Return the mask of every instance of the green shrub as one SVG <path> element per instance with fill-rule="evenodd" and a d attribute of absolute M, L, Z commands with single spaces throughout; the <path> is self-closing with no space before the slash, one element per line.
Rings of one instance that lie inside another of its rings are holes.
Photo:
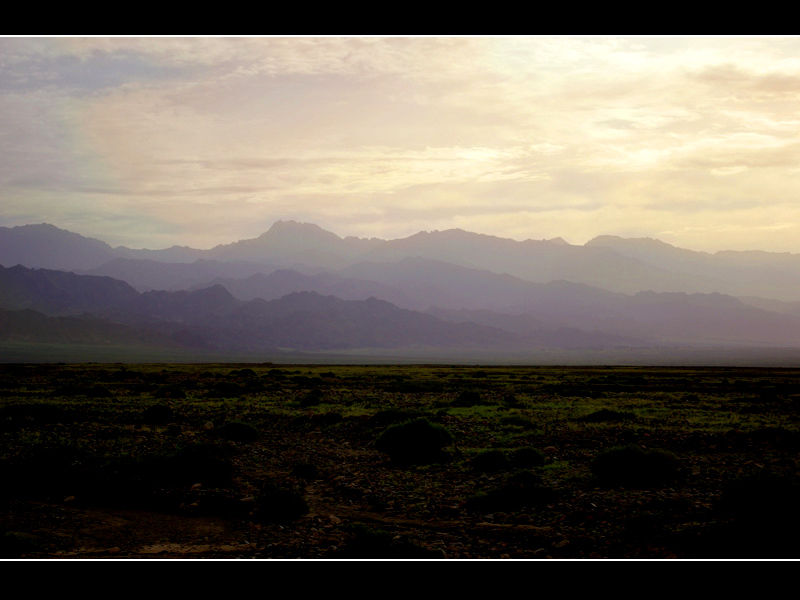
<path fill-rule="evenodd" d="M 233 465 L 223 449 L 213 444 L 204 443 L 190 444 L 166 459 L 166 464 L 170 477 L 178 482 L 191 483 L 201 483 L 205 486 L 218 487 L 223 487 L 231 482 L 234 471 Z"/>
<path fill-rule="evenodd" d="M 315 406 L 321 404 L 321 393 L 319 390 L 315 390 L 310 392 L 302 397 L 299 402 L 299 406 L 305 408 Z"/>
<path fill-rule="evenodd" d="M 454 407 L 472 407 L 484 404 L 486 404 L 479 392 L 475 390 L 466 390 L 461 392 L 457 398 L 452 401 L 450 405 Z"/>
<path fill-rule="evenodd" d="M 253 442 L 257 440 L 259 436 L 259 432 L 257 428 L 250 424 L 237 421 L 231 421 L 222 426 L 217 432 L 219 436 L 226 440 L 240 442 Z"/>
<path fill-rule="evenodd" d="M 42 544 L 40 538 L 36 536 L 22 532 L 12 531 L 5 531 L 0 537 L 0 559 L 14 559 L 19 558 L 26 554 L 36 552 L 42 550 Z"/>
<path fill-rule="evenodd" d="M 170 422 L 174 417 L 174 412 L 172 408 L 167 405 L 161 404 L 150 406 L 143 411 L 142 419 L 144 423 L 153 424 L 162 424 Z"/>
<path fill-rule="evenodd" d="M 604 408 L 579 418 L 577 420 L 585 422 L 592 422 L 596 423 L 601 422 L 615 422 L 619 421 L 632 420 L 636 418 L 635 413 L 624 411 L 618 411 Z"/>
<path fill-rule="evenodd" d="M 185 391 L 181 388 L 176 386 L 170 385 L 165 385 L 159 387 L 154 393 L 155 398 L 163 399 L 167 398 L 174 399 L 185 399 L 186 397 Z"/>
<path fill-rule="evenodd" d="M 553 503 L 557 498 L 556 492 L 551 488 L 543 485 L 541 477 L 528 471 L 521 471 L 510 476 L 498 487 L 487 492 L 481 492 L 467 499 L 465 506 L 467 511 L 472 512 L 486 513 L 500 511 L 516 511 L 526 507 L 535 507 Z"/>
<path fill-rule="evenodd" d="M 512 467 L 511 462 L 507 456 L 501 450 L 495 449 L 493 450 L 487 450 L 479 453 L 470 461 L 471 467 L 474 471 L 481 473 L 494 473 L 510 469 Z"/>
<path fill-rule="evenodd" d="M 427 417 L 429 414 L 424 411 L 413 409 L 407 409 L 389 408 L 387 409 L 380 410 L 372 416 L 372 421 L 378 424 L 385 424 L 405 422 L 413 419 Z"/>
<path fill-rule="evenodd" d="M 268 481 L 262 489 L 262 493 L 257 500 L 253 518 L 259 522 L 268 523 L 286 523 L 298 520 L 309 512 L 309 507 L 304 497 L 299 493 L 293 490 L 279 487 Z"/>
<path fill-rule="evenodd" d="M 797 507 L 800 502 L 800 484 L 796 477 L 783 476 L 767 471 L 732 480 L 725 487 L 717 505 L 725 514 L 736 517 L 742 521 L 781 523 L 785 524 L 792 523 L 796 526 L 800 522 Z"/>
<path fill-rule="evenodd" d="M 541 466 L 545 464 L 545 456 L 543 452 L 537 449 L 530 447 L 523 447 L 514 452 L 511 458 L 511 463 L 514 468 L 525 468 Z"/>
<path fill-rule="evenodd" d="M 520 427 L 526 430 L 531 430 L 536 428 L 536 425 L 532 422 L 530 418 L 521 415 L 516 414 L 503 417 L 499 421 L 501 425 L 508 427 Z"/>
<path fill-rule="evenodd" d="M 719 519 L 710 533 L 705 531 L 702 539 L 694 541 L 693 549 L 701 557 L 716 558 L 780 559 L 797 556 L 797 538 L 800 533 L 800 514 L 797 509 L 800 498 L 800 483 L 796 475 L 782 475 L 765 471 L 742 477 L 728 483 L 715 506 Z M 696 550 L 698 541 L 705 544 Z"/>
<path fill-rule="evenodd" d="M 632 487 L 638 488 L 664 485 L 677 479 L 680 473 L 680 464 L 676 457 L 668 452 L 660 450 L 646 450 L 636 445 L 629 445 L 616 447 L 603 451 L 592 460 L 589 467 L 593 474 L 602 485 Z"/>
<path fill-rule="evenodd" d="M 309 480 L 317 479 L 320 475 L 318 467 L 316 464 L 305 462 L 299 462 L 294 467 L 292 471 L 292 475 L 299 478 Z"/>
<path fill-rule="evenodd" d="M 242 386 L 231 382 L 223 381 L 215 384 L 208 389 L 207 396 L 210 398 L 227 398 L 238 397 L 245 393 L 245 388 Z"/>
<path fill-rule="evenodd" d="M 432 423 L 426 418 L 421 418 L 403 423 L 390 426 L 379 436 L 375 443 L 375 449 L 388 455 L 397 462 L 411 464 L 426 464 L 443 460 L 446 456 L 442 449 L 453 442 L 453 437 L 445 428 L 440 425 Z"/>
<path fill-rule="evenodd" d="M 343 546 L 336 554 L 335 558 L 362 559 L 419 559 L 442 558 L 442 554 L 437 551 L 426 549 L 415 542 L 403 536 L 397 536 L 387 531 L 372 529 L 360 524 L 345 527 L 355 534 L 353 538 L 347 542 Z"/>

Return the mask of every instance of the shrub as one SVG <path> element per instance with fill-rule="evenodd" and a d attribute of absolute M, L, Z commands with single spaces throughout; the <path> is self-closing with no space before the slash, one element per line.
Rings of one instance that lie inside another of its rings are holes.
<path fill-rule="evenodd" d="M 320 476 L 319 469 L 316 464 L 305 462 L 299 462 L 294 467 L 291 474 L 296 477 L 308 480 L 318 479 Z"/>
<path fill-rule="evenodd" d="M 798 524 L 797 506 L 800 501 L 800 485 L 795 477 L 783 476 L 766 471 L 736 479 L 727 484 L 718 503 L 718 508 L 725 513 L 736 517 L 742 521 L 752 521 L 762 523 L 766 521 Z"/>
<path fill-rule="evenodd" d="M 7 463 L 3 479 L 2 493 L 27 496 L 49 495 L 81 495 L 87 488 L 92 486 L 95 478 L 96 462 L 95 457 L 82 447 L 74 444 L 56 444 L 34 447 L 27 456 L 20 456 Z"/>
<path fill-rule="evenodd" d="M 509 408 L 516 408 L 524 405 L 514 394 L 507 394 L 501 399 L 504 405 Z"/>
<path fill-rule="evenodd" d="M 440 425 L 432 423 L 426 418 L 421 418 L 403 423 L 390 426 L 379 436 L 375 443 L 375 448 L 381 452 L 388 454 L 392 459 L 398 462 L 412 464 L 425 464 L 442 460 L 445 456 L 443 448 L 453 442 L 453 437 L 445 428 Z"/>
<path fill-rule="evenodd" d="M 174 411 L 167 405 L 159 404 L 157 405 L 153 405 L 144 410 L 142 418 L 144 423 L 153 424 L 164 424 L 174 419 Z"/>
<path fill-rule="evenodd" d="M 498 487 L 487 492 L 481 492 L 467 499 L 465 508 L 469 511 L 483 513 L 499 511 L 517 511 L 524 507 L 532 507 L 545 505 L 554 502 L 557 498 L 556 492 L 551 488 L 543 485 L 542 479 L 536 474 L 526 471 L 521 471 L 508 477 L 504 483 Z"/>
<path fill-rule="evenodd" d="M 257 440 L 259 436 L 259 432 L 257 428 L 250 424 L 236 421 L 231 421 L 222 426 L 218 431 L 218 435 L 224 439 L 231 441 L 242 442 L 252 442 Z"/>
<path fill-rule="evenodd" d="M 589 466 L 590 470 L 601 484 L 610 486 L 647 487 L 663 485 L 675 480 L 680 472 L 680 464 L 673 454 L 660 450 L 646 450 L 636 445 L 629 445 L 616 447 L 603 451 L 592 460 Z"/>
<path fill-rule="evenodd" d="M 442 558 L 442 553 L 426 549 L 415 542 L 403 536 L 398 536 L 386 531 L 373 529 L 357 524 L 346 528 L 354 532 L 354 537 L 343 546 L 336 554 L 336 558 L 363 559 L 413 559 Z"/>
<path fill-rule="evenodd" d="M 800 515 L 796 509 L 800 500 L 800 484 L 796 476 L 781 475 L 765 470 L 759 473 L 742 477 L 728 483 L 715 507 L 722 519 L 717 522 L 709 541 L 708 532 L 700 542 L 705 542 L 705 548 L 700 548 L 700 556 L 715 558 L 742 558 L 777 559 L 796 555 L 796 540 L 800 532 Z"/>
<path fill-rule="evenodd" d="M 515 451 L 511 458 L 511 463 L 514 468 L 527 468 L 545 465 L 545 456 L 543 452 L 537 449 L 530 447 L 524 447 Z"/>
<path fill-rule="evenodd" d="M 186 397 L 185 391 L 181 388 L 176 386 L 170 385 L 160 386 L 154 393 L 154 397 L 161 399 L 167 398 L 176 399 L 185 399 Z"/>
<path fill-rule="evenodd" d="M 404 422 L 412 419 L 426 417 L 429 413 L 415 409 L 409 409 L 388 408 L 388 409 L 378 410 L 372 417 L 372 421 L 378 424 L 386 424 Z"/>
<path fill-rule="evenodd" d="M 471 407 L 485 404 L 479 392 L 474 390 L 465 390 L 460 393 L 458 397 L 451 402 L 451 406 L 456 407 Z"/>
<path fill-rule="evenodd" d="M 244 387 L 231 382 L 222 381 L 215 384 L 208 389 L 207 396 L 210 398 L 228 398 L 241 396 L 245 391 Z"/>
<path fill-rule="evenodd" d="M 618 411 L 604 408 L 579 418 L 577 420 L 585 422 L 614 422 L 618 421 L 631 420 L 635 419 L 635 413 L 624 411 Z"/>
<path fill-rule="evenodd" d="M 319 405 L 321 403 L 321 399 L 318 393 L 309 393 L 302 398 L 299 402 L 300 407 L 306 408 Z"/>
<path fill-rule="evenodd" d="M 42 544 L 40 538 L 36 536 L 22 532 L 12 531 L 5 531 L 0 537 L 0 559 L 14 559 L 19 558 L 26 554 L 36 552 L 42 549 Z"/>
<path fill-rule="evenodd" d="M 494 473 L 510 469 L 512 465 L 508 458 L 501 450 L 496 449 L 492 450 L 488 450 L 478 453 L 471 461 L 471 466 L 474 471 L 481 473 Z"/>
<path fill-rule="evenodd" d="M 309 512 L 309 507 L 304 497 L 296 491 L 280 487 L 268 482 L 264 485 L 261 496 L 257 500 L 257 504 L 253 516 L 255 520 L 266 523 L 286 523 L 298 520 Z"/>
<path fill-rule="evenodd" d="M 186 446 L 169 458 L 166 465 L 170 473 L 170 477 L 186 483 L 201 483 L 205 486 L 224 486 L 231 482 L 234 470 L 233 465 L 222 449 L 212 444 L 200 443 Z"/>

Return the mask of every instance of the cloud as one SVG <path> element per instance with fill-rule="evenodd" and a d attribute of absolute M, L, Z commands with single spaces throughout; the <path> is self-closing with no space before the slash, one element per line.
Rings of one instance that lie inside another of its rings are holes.
<path fill-rule="evenodd" d="M 103 221 L 130 245 L 153 246 L 166 240 L 208 246 L 257 235 L 275 220 L 291 218 L 320 223 L 343 235 L 407 235 L 419 229 L 459 227 L 518 239 L 563 237 L 573 242 L 604 234 L 670 234 L 672 244 L 716 245 L 758 240 L 767 230 L 781 233 L 770 242 L 799 252 L 797 228 L 798 96 L 800 85 L 800 39 L 791 37 L 485 37 L 170 37 L 0 38 L 0 193 L 4 199 L 0 221 L 17 224 L 37 213 L 63 227 L 65 218 L 80 232 L 80 214 L 97 238 Z M 700 215 L 716 223 L 716 229 L 696 224 Z"/>

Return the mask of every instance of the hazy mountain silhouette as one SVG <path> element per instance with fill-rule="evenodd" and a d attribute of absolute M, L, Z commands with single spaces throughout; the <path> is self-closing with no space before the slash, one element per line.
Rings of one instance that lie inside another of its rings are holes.
<path fill-rule="evenodd" d="M 88 344 L 104 346 L 116 345 L 142 347 L 179 348 L 202 348 L 206 345 L 187 332 L 179 331 L 170 335 L 156 330 L 132 326 L 98 318 L 91 315 L 53 317 L 29 309 L 19 310 L 0 309 L 0 341 L 48 344 Z"/>
<path fill-rule="evenodd" d="M 179 334 L 199 345 L 230 350 L 264 350 L 279 346 L 296 349 L 313 349 L 414 346 L 465 347 L 518 347 L 525 344 L 515 336 L 502 331 L 473 324 L 453 324 L 418 312 L 401 309 L 387 302 L 372 298 L 362 301 L 348 301 L 311 292 L 294 293 L 272 301 L 257 299 L 249 301 L 238 300 L 220 284 L 194 291 L 154 291 L 139 293 L 126 283 L 110 278 L 18 266 L 8 269 L 0 268 L 0 309 L 12 310 L 33 309 L 50 318 L 65 315 L 79 315 L 88 319 L 111 321 L 142 331 L 158 332 L 173 339 Z M 31 316 L 26 340 L 39 334 L 39 341 L 51 341 L 52 337 L 40 323 L 48 320 L 33 321 Z M 64 321 L 51 321 L 54 327 L 64 329 Z M 7 325 L 0 335 L 11 335 L 12 329 Z"/>
<path fill-rule="evenodd" d="M 679 248 L 653 238 L 639 238 L 627 239 L 614 236 L 601 236 L 588 241 L 585 248 L 609 248 L 619 255 L 628 257 L 681 276 L 680 288 L 671 284 L 669 289 L 649 288 L 655 291 L 677 291 L 706 293 L 717 292 L 745 296 L 754 296 L 790 300 L 800 300 L 800 254 L 753 251 L 722 251 L 713 254 Z"/>
<path fill-rule="evenodd" d="M 19 264 L 33 268 L 42 268 L 62 270 L 89 269 L 100 265 L 115 257 L 115 250 L 104 242 L 82 236 L 45 223 L 15 227 L 0 227 L 0 263 L 9 267 Z"/>
<path fill-rule="evenodd" d="M 85 313 L 106 313 L 110 311 L 125 311 L 135 306 L 139 299 L 139 293 L 126 282 L 108 277 L 90 276 L 83 276 L 64 271 L 45 269 L 31 269 L 19 265 L 9 268 L 0 267 L 0 308 L 17 310 L 22 309 L 30 309 L 51 315 L 73 315 Z"/>
<path fill-rule="evenodd" d="M 80 274 L 107 276 L 125 281 L 139 291 L 160 290 L 184 290 L 202 286 L 207 286 L 215 280 L 222 278 L 237 280 L 277 269 L 276 265 L 271 265 L 240 261 L 225 262 L 214 260 L 198 259 L 190 263 L 165 262 L 149 259 L 117 258 L 87 271 L 75 271 Z"/>
<path fill-rule="evenodd" d="M 415 303 L 399 289 L 378 282 L 342 276 L 338 274 L 326 272 L 313 275 L 308 275 L 289 269 L 278 269 L 267 274 L 259 273 L 241 279 L 223 278 L 216 278 L 208 282 L 197 285 L 193 289 L 216 284 L 222 285 L 236 297 L 243 300 L 251 300 L 257 298 L 268 300 L 277 299 L 294 292 L 312 291 L 324 296 L 332 295 L 345 300 L 365 300 L 371 297 L 376 297 L 406 308 Z"/>
<path fill-rule="evenodd" d="M 719 252 L 712 254 L 681 249 L 653 239 L 627 239 L 602 235 L 582 246 L 567 244 L 561 239 L 519 241 L 460 230 L 421 232 L 405 238 L 393 240 L 340 237 L 313 224 L 279 221 L 261 236 L 204 250 L 176 246 L 162 250 L 134 250 L 122 247 L 112 248 L 107 244 L 47 225 L 34 225 L 0 229 L 0 263 L 9 266 L 20 264 L 29 267 L 84 271 L 104 266 L 98 273 L 111 274 L 113 270 L 107 263 L 116 257 L 176 263 L 195 263 L 198 259 L 221 262 L 236 261 L 263 265 L 260 273 L 286 267 L 307 274 L 339 270 L 345 276 L 354 276 L 346 270 L 362 262 L 396 263 L 408 258 L 423 258 L 543 283 L 555 280 L 565 280 L 630 294 L 642 291 L 704 293 L 714 292 L 795 301 L 800 299 L 800 254 L 753 252 Z M 241 277 L 241 272 L 229 272 L 224 278 Z M 157 287 L 151 282 L 137 281 L 136 285 Z M 114 268 L 121 269 L 121 263 L 114 263 Z"/>
<path fill-rule="evenodd" d="M 702 253 L 675 247 L 658 240 L 601 236 L 580 247 L 559 239 L 522 242 L 459 230 L 423 232 L 398 240 L 342 238 L 315 225 L 280 220 L 259 237 L 200 251 L 184 247 L 142 251 L 119 248 L 44 224 L 0 229 L 0 309 L 25 312 L 6 313 L 0 334 L 21 339 L 115 339 L 233 350 L 258 351 L 278 348 L 312 350 L 418 347 L 503 349 L 689 345 L 800 347 L 800 255 L 762 252 Z M 56 319 L 81 316 L 81 322 Z"/>
<path fill-rule="evenodd" d="M 448 322 L 463 323 L 471 322 L 504 330 L 521 336 L 533 345 L 554 348 L 599 348 L 648 345 L 645 339 L 605 333 L 597 330 L 588 331 L 544 321 L 531 314 L 514 315 L 486 310 L 450 309 L 432 308 L 425 312 Z"/>
<path fill-rule="evenodd" d="M 0 269 L 0 308 L 11 310 L 32 309 L 50 316 L 91 315 L 140 329 L 157 331 L 164 335 L 187 335 L 195 343 L 228 350 L 257 350 L 267 348 L 321 349 L 413 346 L 523 349 L 538 347 L 587 347 L 632 345 L 696 344 L 797 346 L 800 339 L 800 318 L 748 305 L 727 295 L 642 292 L 631 296 L 568 282 L 533 283 L 487 274 L 522 286 L 517 290 L 525 301 L 512 310 L 467 312 L 441 309 L 422 312 L 404 309 L 373 297 L 363 300 L 345 300 L 312 292 L 295 292 L 270 301 L 263 299 L 239 300 L 220 284 L 192 291 L 151 291 L 140 294 L 127 283 L 109 278 L 18 266 Z M 422 260 L 424 266 L 443 270 L 448 265 Z M 471 269 L 444 271 L 462 276 Z"/>

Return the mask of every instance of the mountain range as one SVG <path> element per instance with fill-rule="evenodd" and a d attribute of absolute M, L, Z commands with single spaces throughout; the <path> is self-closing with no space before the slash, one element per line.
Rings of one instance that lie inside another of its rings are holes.
<path fill-rule="evenodd" d="M 654 239 L 601 236 L 581 246 L 558 239 L 518 241 L 460 230 L 423 232 L 398 240 L 340 237 L 313 224 L 277 221 L 261 236 L 204 250 L 178 246 L 156 251 L 117 247 L 46 224 L 0 229 L 0 342 L 110 344 L 258 353 L 342 351 L 385 349 L 453 349 L 524 354 L 533 349 L 641 348 L 800 347 L 800 255 L 757 251 L 705 253 L 679 248 Z"/>

